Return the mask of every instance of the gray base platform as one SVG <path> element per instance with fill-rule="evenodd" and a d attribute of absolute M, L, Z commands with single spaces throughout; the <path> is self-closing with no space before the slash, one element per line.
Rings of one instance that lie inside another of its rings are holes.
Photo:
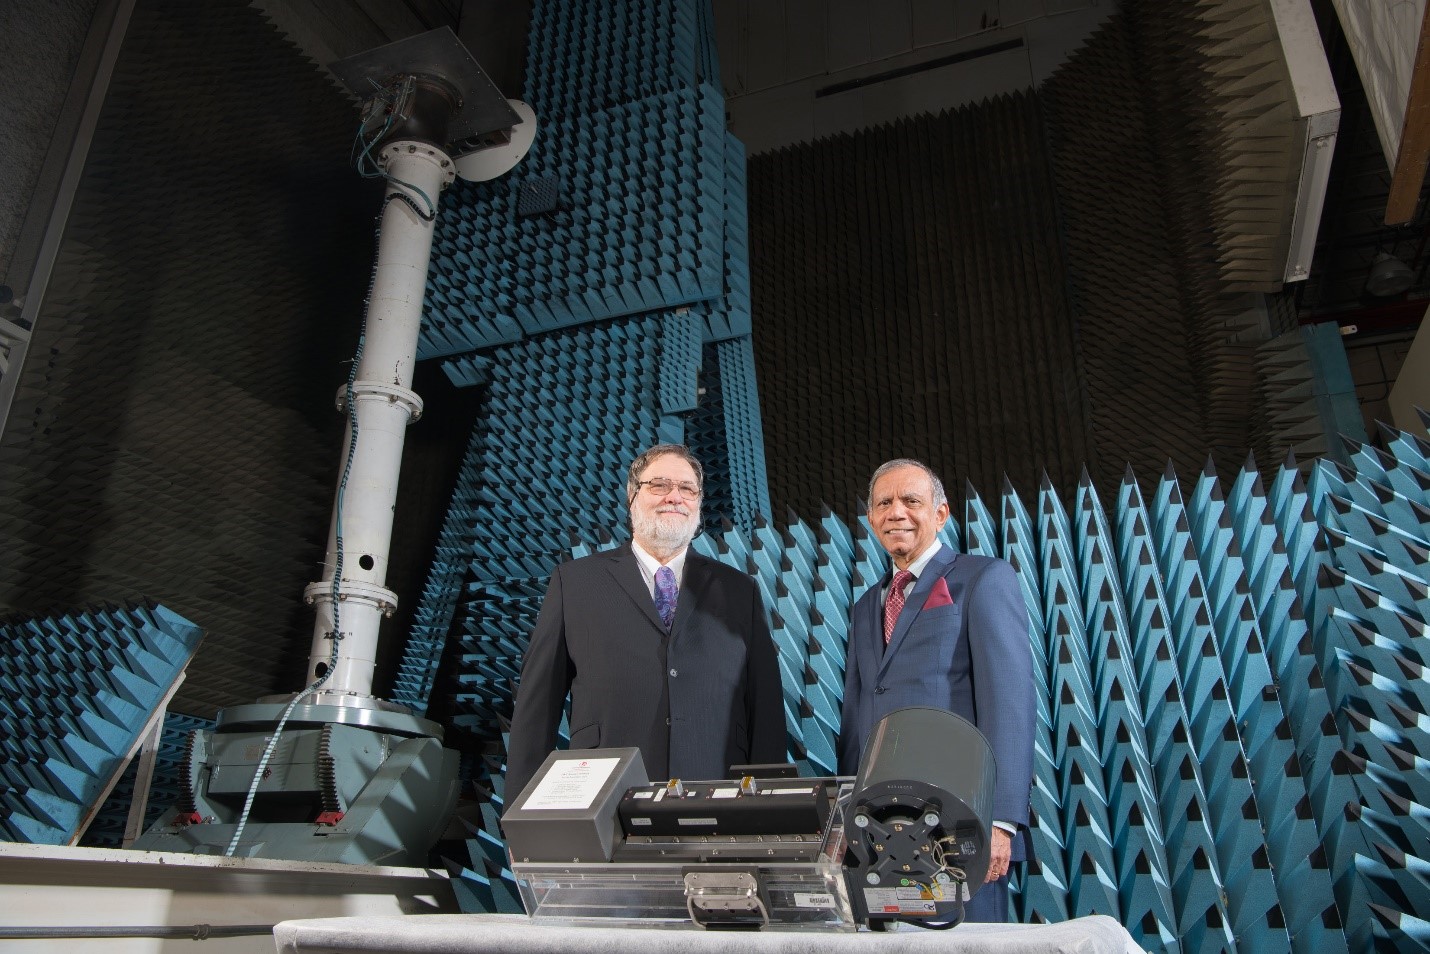
<path fill-rule="evenodd" d="M 967 924 L 944 932 L 913 928 L 887 933 L 847 933 L 783 931 L 751 932 L 707 931 L 696 928 L 639 928 L 535 923 L 521 915 L 476 914 L 399 917 L 358 917 L 284 921 L 274 927 L 279 954 L 515 954 L 748 954 L 934 954 L 1126 954 L 1141 951 L 1126 930 L 1110 916 L 1091 916 L 1051 925 L 1001 925 Z"/>

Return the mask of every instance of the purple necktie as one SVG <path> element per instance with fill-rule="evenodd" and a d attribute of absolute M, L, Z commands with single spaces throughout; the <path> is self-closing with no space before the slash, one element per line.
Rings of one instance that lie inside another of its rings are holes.
<path fill-rule="evenodd" d="M 670 629 L 674 618 L 678 592 L 673 571 L 667 566 L 660 566 L 656 573 L 655 580 L 655 606 L 666 629 Z"/>

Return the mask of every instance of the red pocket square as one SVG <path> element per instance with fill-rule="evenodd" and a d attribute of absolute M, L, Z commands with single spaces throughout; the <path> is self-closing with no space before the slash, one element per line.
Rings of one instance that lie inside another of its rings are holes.
<path fill-rule="evenodd" d="M 929 609 L 944 606 L 953 605 L 953 600 L 944 578 L 940 577 L 936 581 L 929 595 L 924 604 L 924 609 Z"/>

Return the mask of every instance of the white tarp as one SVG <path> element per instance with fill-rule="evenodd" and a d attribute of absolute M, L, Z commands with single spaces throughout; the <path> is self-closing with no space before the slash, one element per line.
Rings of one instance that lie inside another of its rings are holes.
<path fill-rule="evenodd" d="M 1394 169 L 1400 145 L 1421 24 L 1425 12 L 1426 0 L 1333 0 L 1362 80 L 1389 168 Z"/>

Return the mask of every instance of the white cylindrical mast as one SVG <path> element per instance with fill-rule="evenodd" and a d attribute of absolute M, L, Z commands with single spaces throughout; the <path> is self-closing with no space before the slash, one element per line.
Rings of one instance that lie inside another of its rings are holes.
<path fill-rule="evenodd" d="M 411 389 L 438 196 L 454 177 L 453 163 L 443 151 L 427 142 L 400 140 L 387 143 L 378 155 L 389 185 L 380 227 L 380 239 L 360 358 L 351 390 L 353 402 L 344 443 L 343 462 L 330 528 L 322 579 L 305 587 L 305 599 L 317 608 L 307 676 L 309 685 L 326 676 L 321 692 L 365 697 L 371 694 L 380 621 L 397 607 L 397 595 L 385 587 L 405 428 L 422 414 L 422 401 Z M 339 409 L 348 411 L 348 385 L 339 391 Z M 339 576 L 339 537 L 342 557 Z"/>

